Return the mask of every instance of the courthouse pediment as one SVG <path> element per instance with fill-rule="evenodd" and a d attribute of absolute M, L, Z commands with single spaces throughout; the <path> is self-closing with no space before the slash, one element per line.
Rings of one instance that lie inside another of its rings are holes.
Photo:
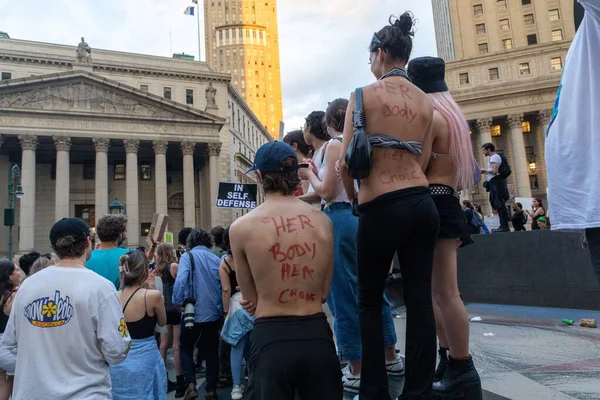
<path fill-rule="evenodd" d="M 223 124 L 223 120 L 216 116 L 181 104 L 84 71 L 77 71 L 65 73 L 46 75 L 0 82 L 0 109 L 21 110 L 43 110 L 93 115 L 98 114 L 114 117 L 135 117 L 149 119 L 183 120 L 199 122 Z"/>

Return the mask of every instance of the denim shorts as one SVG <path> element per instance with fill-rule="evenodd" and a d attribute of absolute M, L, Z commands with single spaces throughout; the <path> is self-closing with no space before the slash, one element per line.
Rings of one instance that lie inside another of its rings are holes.
<path fill-rule="evenodd" d="M 358 302 L 357 246 L 358 218 L 352 214 L 352 207 L 350 203 L 341 202 L 328 205 L 322 210 L 332 220 L 334 231 L 334 269 L 331 287 L 327 302 L 334 318 L 334 332 L 339 356 L 342 360 L 351 361 L 360 361 L 362 357 L 362 352 L 359 323 Z M 390 303 L 384 295 L 382 311 L 383 323 L 384 347 L 394 346 L 397 341 Z"/>

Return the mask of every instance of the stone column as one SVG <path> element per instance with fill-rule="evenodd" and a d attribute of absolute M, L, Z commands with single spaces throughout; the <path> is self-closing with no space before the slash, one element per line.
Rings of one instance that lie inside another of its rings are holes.
<path fill-rule="evenodd" d="M 93 140 L 96 153 L 95 178 L 95 216 L 96 222 L 103 216 L 109 212 L 108 208 L 109 204 L 108 199 L 108 166 L 107 155 L 110 145 L 110 139 L 106 138 L 94 138 Z"/>
<path fill-rule="evenodd" d="M 484 144 L 488 143 L 492 143 L 491 127 L 492 123 L 492 118 L 484 118 L 476 121 L 477 128 L 479 133 L 478 134 L 478 147 L 475 151 L 477 155 L 477 159 L 480 164 L 482 168 L 487 168 L 487 161 L 483 155 L 481 147 Z"/>
<path fill-rule="evenodd" d="M 507 157 L 513 161 L 511 166 L 513 175 L 516 177 L 516 186 L 515 196 L 531 198 L 531 190 L 528 169 L 528 161 L 526 155 L 522 130 L 523 114 L 513 114 L 508 116 L 507 117 L 507 123 L 510 129 L 510 134 L 512 146 L 512 154 Z"/>
<path fill-rule="evenodd" d="M 183 177 L 184 199 L 184 226 L 191 227 L 196 227 L 195 198 L 194 159 L 193 159 L 195 143 L 191 142 L 181 142 L 181 148 L 183 155 Z"/>
<path fill-rule="evenodd" d="M 128 222 L 127 227 L 128 247 L 136 247 L 139 245 L 140 235 L 139 212 L 138 174 L 138 159 L 137 155 L 139 148 L 139 140 L 123 140 L 126 152 L 126 210 Z"/>
<path fill-rule="evenodd" d="M 546 187 L 548 186 L 547 171 L 545 160 L 545 141 L 546 135 L 553 110 L 549 109 L 547 110 L 543 110 L 538 113 L 537 119 L 541 128 L 535 131 L 536 136 L 535 141 L 537 150 L 536 155 L 536 163 L 537 167 L 538 181 L 540 184 L 540 190 L 546 191 Z"/>
<path fill-rule="evenodd" d="M 167 182 L 166 159 L 166 153 L 168 145 L 168 142 L 164 141 L 153 141 L 153 147 L 155 154 L 155 191 L 156 213 L 163 214 L 168 214 L 168 195 Z"/>
<path fill-rule="evenodd" d="M 21 183 L 24 195 L 20 202 L 19 240 L 19 253 L 25 253 L 34 249 L 35 223 L 35 208 L 36 186 L 36 158 L 37 136 L 23 135 L 19 137 L 22 150 L 21 173 Z"/>
<path fill-rule="evenodd" d="M 69 202 L 70 190 L 70 153 L 71 144 L 70 137 L 63 137 L 55 136 L 53 139 L 57 151 L 56 155 L 55 202 L 55 221 L 69 217 L 70 206 Z"/>
<path fill-rule="evenodd" d="M 218 221 L 218 209 L 216 206 L 216 202 L 218 187 L 218 173 L 217 173 L 219 157 L 221 149 L 221 143 L 208 143 L 209 157 L 209 166 L 210 188 L 211 221 L 211 226 L 215 226 L 221 221 Z"/>

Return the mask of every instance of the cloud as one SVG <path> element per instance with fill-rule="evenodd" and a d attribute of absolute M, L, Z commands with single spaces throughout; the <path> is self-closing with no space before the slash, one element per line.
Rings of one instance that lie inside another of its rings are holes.
<path fill-rule="evenodd" d="M 385 25 L 390 14 L 397 15 L 410 9 L 418 20 L 413 55 L 436 55 L 431 3 L 423 0 L 406 0 L 401 3 L 390 0 L 371 1 L 365 0 L 278 0 L 280 53 L 286 131 L 303 126 L 305 116 L 314 110 L 324 109 L 329 101 L 339 97 L 346 97 L 357 87 L 373 81 L 368 64 L 367 47 L 373 33 Z M 183 15 L 184 8 L 192 1 L 175 2 L 171 0 L 122 0 L 84 1 L 62 0 L 28 2 L 11 0 L 0 0 L 1 29 L 15 38 L 37 41 L 76 45 L 82 35 L 93 48 L 166 56 L 179 52 L 198 55 L 196 18 Z M 202 43 L 204 47 L 204 35 L 201 31 Z"/>

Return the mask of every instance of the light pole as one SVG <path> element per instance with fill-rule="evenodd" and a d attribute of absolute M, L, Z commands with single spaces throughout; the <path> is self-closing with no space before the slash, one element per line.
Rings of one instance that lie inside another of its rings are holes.
<path fill-rule="evenodd" d="M 12 261 L 13 255 L 13 227 L 15 223 L 15 210 L 14 206 L 15 198 L 21 199 L 24 195 L 20 180 L 20 176 L 21 172 L 19 166 L 16 164 L 12 166 L 10 177 L 8 184 L 9 206 L 4 213 L 4 225 L 9 227 L 8 259 Z"/>

